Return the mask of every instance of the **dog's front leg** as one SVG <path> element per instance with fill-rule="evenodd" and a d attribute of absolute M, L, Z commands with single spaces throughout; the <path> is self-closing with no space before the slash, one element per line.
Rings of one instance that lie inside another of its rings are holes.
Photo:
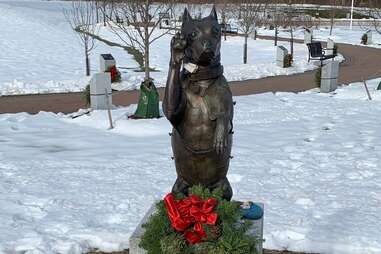
<path fill-rule="evenodd" d="M 182 62 L 184 55 L 184 51 L 186 44 L 185 38 L 178 32 L 173 38 L 171 42 L 171 57 L 168 75 L 163 102 L 163 110 L 166 117 L 171 122 L 174 127 L 178 124 L 179 119 L 179 115 L 181 114 L 183 102 L 183 93 L 181 85 L 180 70 Z"/>
<path fill-rule="evenodd" d="M 227 146 L 228 145 L 228 141 L 227 137 L 228 133 L 228 126 L 229 121 L 227 121 L 227 117 L 225 116 L 218 116 L 216 120 L 216 127 L 214 141 L 214 147 L 217 153 L 218 154 L 222 154 Z"/>

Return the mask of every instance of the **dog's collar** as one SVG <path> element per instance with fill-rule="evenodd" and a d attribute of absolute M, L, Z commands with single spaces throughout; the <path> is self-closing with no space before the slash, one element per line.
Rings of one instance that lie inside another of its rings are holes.
<path fill-rule="evenodd" d="M 199 69 L 198 65 L 191 63 L 185 63 L 183 66 L 183 68 L 187 71 L 192 74 L 198 71 L 198 67 Z"/>
<path fill-rule="evenodd" d="M 185 63 L 183 66 L 185 74 L 189 79 L 189 80 L 194 82 L 196 81 L 212 79 L 216 79 L 217 78 L 223 74 L 223 66 L 220 64 L 212 66 L 204 67 L 199 67 L 198 65 L 191 63 Z"/>

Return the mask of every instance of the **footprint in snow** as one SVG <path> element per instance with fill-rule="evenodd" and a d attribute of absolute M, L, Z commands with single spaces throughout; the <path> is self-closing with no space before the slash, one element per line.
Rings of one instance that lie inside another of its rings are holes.
<path fill-rule="evenodd" d="M 328 131 L 328 130 L 332 130 L 334 128 L 335 124 L 336 123 L 327 123 L 323 125 L 322 129 Z"/>
<path fill-rule="evenodd" d="M 303 139 L 304 141 L 309 143 L 314 141 L 317 139 L 314 137 L 308 137 Z"/>
<path fill-rule="evenodd" d="M 13 124 L 10 128 L 12 129 L 10 130 L 17 131 L 19 130 L 19 127 L 14 125 Z"/>
<path fill-rule="evenodd" d="M 308 207 L 312 207 L 315 206 L 315 201 L 314 203 L 311 199 L 307 198 L 300 198 L 296 200 L 295 204 L 299 205 L 306 208 Z"/>

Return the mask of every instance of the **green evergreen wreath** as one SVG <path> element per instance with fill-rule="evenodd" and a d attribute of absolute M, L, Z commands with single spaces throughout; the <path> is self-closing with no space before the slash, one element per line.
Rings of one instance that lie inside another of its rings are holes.
<path fill-rule="evenodd" d="M 113 83 L 117 83 L 121 81 L 121 74 L 120 72 L 115 65 L 111 66 L 105 71 L 108 72 L 109 72 L 111 76 L 111 82 Z"/>
<path fill-rule="evenodd" d="M 288 68 L 292 66 L 293 58 L 294 57 L 290 54 L 289 54 L 285 55 L 285 56 L 283 60 L 283 64 L 284 68 Z"/>
<path fill-rule="evenodd" d="M 164 202 L 160 201 L 157 205 L 156 212 L 152 215 L 147 223 L 143 225 L 145 232 L 142 237 L 139 247 L 145 249 L 148 254 L 243 254 L 257 254 L 256 247 L 263 239 L 258 239 L 246 233 L 252 224 L 251 220 L 241 220 L 242 215 L 239 209 L 240 203 L 233 201 L 229 201 L 222 199 L 222 191 L 219 189 L 212 192 L 201 186 L 195 186 L 190 189 L 190 194 L 196 195 L 203 199 L 213 198 L 217 199 L 218 203 L 214 211 L 218 214 L 218 220 L 216 226 L 206 225 L 202 225 L 207 234 L 207 237 L 204 242 L 193 245 L 189 245 L 181 233 L 176 232 L 172 227 L 166 209 Z M 176 198 L 178 200 L 185 197 L 179 194 Z"/>
<path fill-rule="evenodd" d="M 91 104 L 91 99 L 90 88 L 90 84 L 87 84 L 84 90 L 83 91 L 82 98 L 85 99 L 86 103 L 86 106 L 90 106 Z"/>
<path fill-rule="evenodd" d="M 361 42 L 363 45 L 367 45 L 368 43 L 368 36 L 365 32 L 365 34 L 363 34 L 361 38 Z"/>

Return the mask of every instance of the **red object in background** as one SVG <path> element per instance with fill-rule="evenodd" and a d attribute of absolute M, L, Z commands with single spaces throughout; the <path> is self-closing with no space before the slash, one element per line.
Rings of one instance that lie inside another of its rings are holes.
<path fill-rule="evenodd" d="M 110 67 L 109 71 L 111 75 L 111 82 L 115 82 L 117 78 L 118 74 L 118 72 L 116 66 L 111 66 L 113 67 Z"/>
<path fill-rule="evenodd" d="M 217 204 L 217 200 L 213 198 L 210 198 L 206 200 L 203 200 L 199 197 L 195 195 L 190 196 L 181 200 L 175 200 L 175 199 L 172 193 L 168 193 L 164 199 L 165 204 L 167 211 L 168 216 L 171 222 L 172 227 L 177 231 L 182 232 L 187 241 L 191 244 L 196 244 L 202 242 L 207 235 L 201 224 L 215 225 L 218 217 L 216 213 L 212 213 Z"/>

